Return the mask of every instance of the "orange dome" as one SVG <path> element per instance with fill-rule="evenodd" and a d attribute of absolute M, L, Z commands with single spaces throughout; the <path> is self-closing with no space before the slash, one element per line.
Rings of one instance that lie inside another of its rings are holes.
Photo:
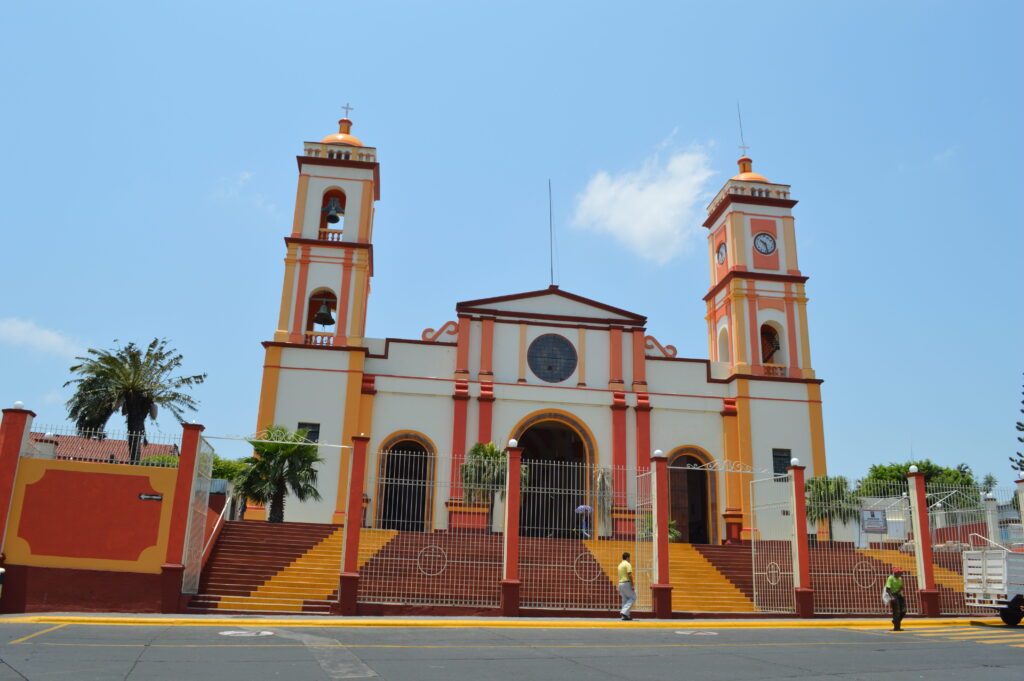
<path fill-rule="evenodd" d="M 757 173 L 752 172 L 752 159 L 746 156 L 742 156 L 737 162 L 739 167 L 740 173 L 731 178 L 733 180 L 753 182 L 757 182 L 770 183 L 768 179 Z"/>
<path fill-rule="evenodd" d="M 339 120 L 339 132 L 328 136 L 322 139 L 320 143 L 331 144 L 337 144 L 361 147 L 365 145 L 359 139 L 349 134 L 353 122 L 347 118 L 343 118 Z"/>

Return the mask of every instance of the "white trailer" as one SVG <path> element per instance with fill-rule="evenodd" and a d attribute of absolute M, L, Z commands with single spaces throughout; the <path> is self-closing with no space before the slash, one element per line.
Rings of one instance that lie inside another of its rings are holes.
<path fill-rule="evenodd" d="M 991 547 L 985 549 L 965 551 L 963 557 L 964 596 L 967 605 L 998 609 L 1001 618 L 1008 626 L 1016 626 L 1024 617 L 1024 553 L 1011 551 L 1002 547 Z"/>

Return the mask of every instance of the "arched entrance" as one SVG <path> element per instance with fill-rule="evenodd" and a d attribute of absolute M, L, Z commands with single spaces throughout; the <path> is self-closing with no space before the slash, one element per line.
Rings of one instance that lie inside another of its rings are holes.
<path fill-rule="evenodd" d="M 705 463 L 697 453 L 691 451 L 683 450 L 670 460 L 669 471 L 669 489 L 670 519 L 675 521 L 675 529 L 679 531 L 681 542 L 707 544 L 713 541 L 710 523 L 712 516 L 712 475 L 710 471 L 696 469 Z"/>
<path fill-rule="evenodd" d="M 377 528 L 403 531 L 427 531 L 428 507 L 432 490 L 432 458 L 426 447 L 422 443 L 412 440 L 401 440 L 393 444 L 388 450 L 381 453 L 380 474 L 378 482 L 380 497 Z"/>
<path fill-rule="evenodd" d="M 587 445 L 580 432 L 562 420 L 540 420 L 526 427 L 518 439 L 523 451 L 522 460 L 525 470 L 525 479 L 522 487 L 520 517 L 521 536 L 550 537 L 575 537 L 589 532 L 592 520 L 589 514 L 575 514 L 577 507 L 586 503 L 587 489 Z"/>

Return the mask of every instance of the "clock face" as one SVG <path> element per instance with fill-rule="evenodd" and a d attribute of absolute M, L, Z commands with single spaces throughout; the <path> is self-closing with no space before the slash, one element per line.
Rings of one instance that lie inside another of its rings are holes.
<path fill-rule="evenodd" d="M 754 238 L 754 246 L 758 252 L 764 255 L 769 255 L 775 252 L 776 248 L 776 242 L 774 237 L 770 234 L 763 232 L 758 234 Z"/>
<path fill-rule="evenodd" d="M 724 264 L 726 258 L 726 254 L 727 248 L 725 242 L 719 244 L 717 251 L 717 260 L 718 264 Z"/>

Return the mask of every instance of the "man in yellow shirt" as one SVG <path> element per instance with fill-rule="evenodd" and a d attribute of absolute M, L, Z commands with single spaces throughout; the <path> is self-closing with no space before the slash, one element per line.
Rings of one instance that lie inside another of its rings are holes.
<path fill-rule="evenodd" d="M 621 619 L 625 621 L 632 621 L 631 610 L 636 600 L 636 595 L 634 587 L 632 566 L 629 561 L 630 555 L 627 551 L 622 554 L 622 561 L 618 566 L 618 589 L 622 602 L 622 607 L 620 611 Z"/>
<path fill-rule="evenodd" d="M 904 584 L 902 578 L 903 571 L 897 567 L 892 570 L 892 575 L 887 578 L 885 585 L 885 591 L 890 597 L 889 603 L 892 613 L 893 631 L 901 631 L 901 623 L 906 613 L 906 603 L 903 591 Z"/>

